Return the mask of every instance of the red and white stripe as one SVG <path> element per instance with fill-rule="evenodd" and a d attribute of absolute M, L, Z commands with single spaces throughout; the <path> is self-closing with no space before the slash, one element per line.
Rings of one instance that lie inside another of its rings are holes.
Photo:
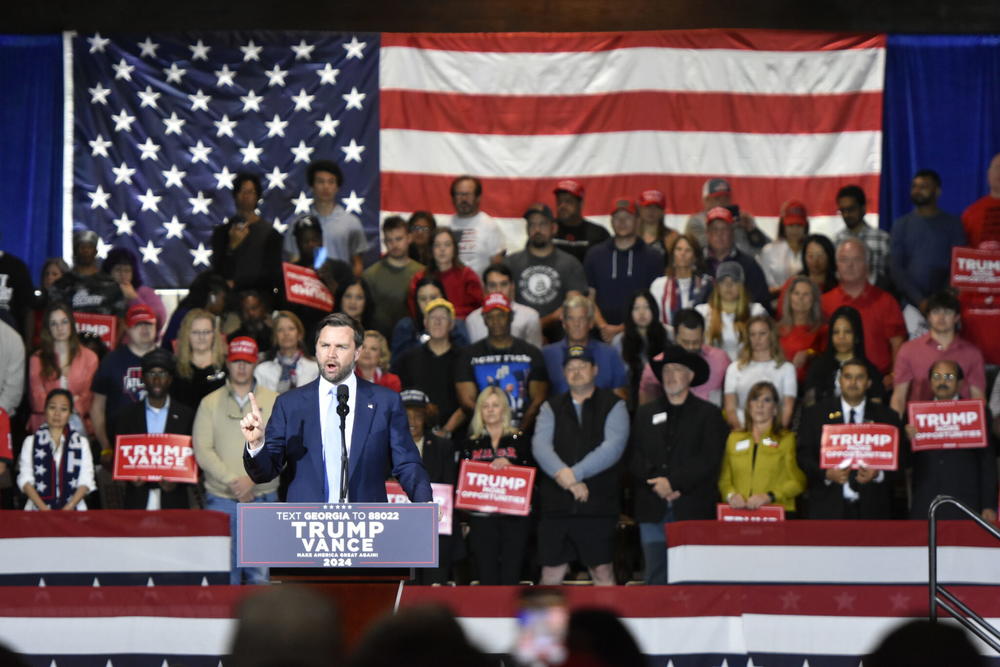
<path fill-rule="evenodd" d="M 158 512 L 101 510 L 89 512 L 5 512 L 0 529 L 0 572 L 5 574 L 64 573 L 195 572 L 224 572 L 230 569 L 229 518 L 222 513 L 209 511 L 166 510 Z"/>
<path fill-rule="evenodd" d="M 668 197 L 668 224 L 681 229 L 689 215 L 702 209 L 701 186 L 708 177 L 729 178 L 736 201 L 773 232 L 781 202 L 796 197 L 807 204 L 813 229 L 831 234 L 843 225 L 836 211 L 835 192 L 843 185 L 856 182 L 867 191 L 872 222 L 878 211 L 885 36 L 795 32 L 702 30 L 616 33 L 383 34 L 380 66 L 382 207 L 384 213 L 426 209 L 443 216 L 453 213 L 448 187 L 453 176 L 468 172 L 484 180 L 483 209 L 498 219 L 515 249 L 523 243 L 522 211 L 533 201 L 553 202 L 552 186 L 559 178 L 574 178 L 586 186 L 585 216 L 607 224 L 611 199 L 655 187 Z"/>

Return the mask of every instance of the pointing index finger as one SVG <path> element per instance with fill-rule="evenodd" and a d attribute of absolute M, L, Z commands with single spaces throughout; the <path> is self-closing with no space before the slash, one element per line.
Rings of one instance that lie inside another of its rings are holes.
<path fill-rule="evenodd" d="M 255 414 L 259 415 L 260 411 L 259 407 L 257 403 L 253 392 L 249 392 L 248 395 L 251 404 L 252 412 Z"/>

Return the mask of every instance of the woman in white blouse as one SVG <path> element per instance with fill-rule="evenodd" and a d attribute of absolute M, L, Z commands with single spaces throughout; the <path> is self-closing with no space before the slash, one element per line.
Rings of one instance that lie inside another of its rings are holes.
<path fill-rule="evenodd" d="M 301 320 L 291 311 L 278 311 L 273 318 L 274 344 L 271 358 L 261 363 L 256 367 L 254 375 L 258 383 L 280 394 L 286 391 L 309 383 L 318 377 L 318 367 L 315 360 L 304 352 L 304 341 L 305 331 Z"/>
<path fill-rule="evenodd" d="M 25 439 L 20 453 L 17 486 L 28 498 L 24 510 L 86 510 L 85 496 L 95 488 L 93 460 L 88 439 L 70 428 L 69 423 L 73 410 L 73 396 L 68 390 L 57 388 L 48 393 L 45 403 L 45 421 L 34 433 Z"/>
<path fill-rule="evenodd" d="M 717 269 L 714 288 L 708 302 L 694 307 L 704 318 L 706 323 L 705 338 L 707 344 L 723 349 L 732 361 L 737 360 L 741 346 L 746 338 L 746 329 L 749 319 L 753 316 L 767 314 L 762 304 L 750 302 L 749 293 L 745 286 L 745 278 L 742 266 L 734 261 L 721 262 Z"/>
<path fill-rule="evenodd" d="M 809 233 L 809 227 L 806 208 L 802 201 L 790 200 L 783 204 L 779 218 L 778 239 L 765 245 L 760 254 L 759 261 L 772 295 L 776 295 L 790 276 L 800 273 L 803 267 L 802 252 L 804 241 Z"/>
<path fill-rule="evenodd" d="M 661 321 L 667 331 L 669 338 L 673 340 L 673 318 L 678 311 L 685 308 L 691 308 L 706 302 L 711 292 L 713 282 L 711 276 L 705 273 L 702 249 L 693 236 L 679 235 L 670 249 L 664 276 L 655 279 L 650 286 L 650 292 L 658 307 Z"/>
<path fill-rule="evenodd" d="M 796 371 L 793 365 L 785 360 L 773 320 L 768 315 L 752 316 L 747 324 L 748 340 L 741 350 L 738 360 L 728 366 L 724 382 L 724 407 L 726 419 L 735 431 L 745 428 L 745 415 L 744 410 L 749 392 L 754 385 L 763 381 L 771 382 L 777 389 L 781 403 L 781 420 L 783 428 L 788 428 L 793 414 L 797 391 Z"/>

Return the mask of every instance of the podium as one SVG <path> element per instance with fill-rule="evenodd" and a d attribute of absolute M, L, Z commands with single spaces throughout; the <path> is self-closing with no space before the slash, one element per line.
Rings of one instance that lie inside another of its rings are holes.
<path fill-rule="evenodd" d="M 271 583 L 307 586 L 333 599 L 340 613 L 343 635 L 348 647 L 354 644 L 372 621 L 393 610 L 404 581 L 412 579 L 412 568 L 438 566 L 438 506 L 433 503 L 394 504 L 386 503 L 331 504 L 327 503 L 249 503 L 240 505 L 237 521 L 237 564 L 241 567 L 271 567 Z"/>

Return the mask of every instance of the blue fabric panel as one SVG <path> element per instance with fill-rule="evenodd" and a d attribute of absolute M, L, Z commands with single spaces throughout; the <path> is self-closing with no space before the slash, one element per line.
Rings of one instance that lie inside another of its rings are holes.
<path fill-rule="evenodd" d="M 990 159 L 1000 148 L 1000 36 L 890 35 L 887 44 L 884 113 L 884 147 L 880 202 L 881 226 L 889 230 L 892 221 L 910 210 L 909 187 L 912 176 L 919 168 L 931 168 L 940 173 L 944 182 L 940 208 L 958 215 L 972 202 L 987 193 L 986 171 Z"/>
<path fill-rule="evenodd" d="M 0 35 L 0 90 L 4 91 L 4 103 L 0 105 L 0 200 L 4 208 L 0 220 L 0 248 L 26 261 L 36 284 L 45 258 L 63 255 L 61 243 L 63 108 L 62 37 L 58 35 L 36 35 L 32 36 Z"/>

